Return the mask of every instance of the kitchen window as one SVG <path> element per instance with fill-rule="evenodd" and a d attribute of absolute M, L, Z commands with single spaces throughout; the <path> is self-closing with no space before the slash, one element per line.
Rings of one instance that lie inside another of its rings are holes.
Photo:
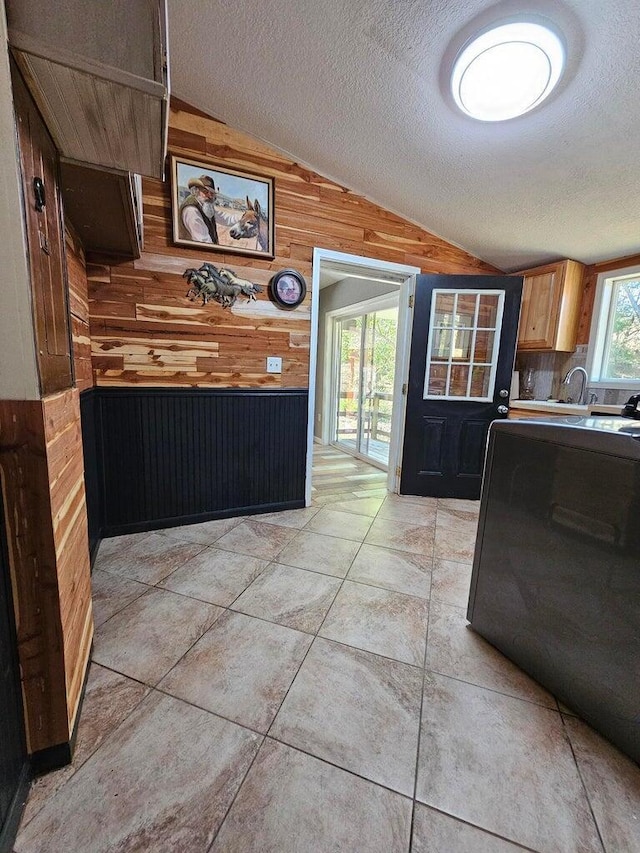
<path fill-rule="evenodd" d="M 588 359 L 590 385 L 624 389 L 635 389 L 640 381 L 640 267 L 615 270 L 600 274 L 598 278 L 591 331 Z"/>

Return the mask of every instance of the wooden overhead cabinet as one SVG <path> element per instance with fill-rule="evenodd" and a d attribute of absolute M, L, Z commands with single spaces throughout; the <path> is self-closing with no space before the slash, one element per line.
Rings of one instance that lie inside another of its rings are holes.
<path fill-rule="evenodd" d="M 78 162 L 158 178 L 163 177 L 168 119 L 169 82 L 167 53 L 166 0 L 96 0 L 88 4 L 82 0 L 61 0 L 53 5 L 50 0 L 6 0 L 9 42 L 14 56 L 60 153 L 65 157 Z"/>
<path fill-rule="evenodd" d="M 584 277 L 584 265 L 572 260 L 565 260 L 516 273 L 524 277 L 522 304 L 517 347 L 519 351 L 552 351 L 571 352 L 575 350 Z"/>

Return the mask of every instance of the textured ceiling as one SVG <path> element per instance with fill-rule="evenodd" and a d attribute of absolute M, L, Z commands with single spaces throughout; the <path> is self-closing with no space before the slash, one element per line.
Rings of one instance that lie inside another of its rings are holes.
<path fill-rule="evenodd" d="M 640 13 L 637 0 L 584 0 L 486 3 L 481 0 L 259 0 L 169 0 L 169 29 L 172 90 L 177 97 L 287 153 L 291 157 L 506 271 L 567 257 L 588 263 L 640 252 L 640 49 Z M 444 71 L 462 43 L 477 27 L 522 10 L 550 17 L 565 33 L 570 61 L 558 93 L 541 107 L 520 118 L 497 124 L 478 123 L 456 112 L 448 101 Z"/>

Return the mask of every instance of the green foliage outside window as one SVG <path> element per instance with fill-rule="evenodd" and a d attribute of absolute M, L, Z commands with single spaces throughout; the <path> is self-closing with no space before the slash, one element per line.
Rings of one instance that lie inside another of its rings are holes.
<path fill-rule="evenodd" d="M 635 380 L 640 378 L 640 279 L 616 281 L 611 304 L 612 317 L 602 379 L 630 379 Z"/>

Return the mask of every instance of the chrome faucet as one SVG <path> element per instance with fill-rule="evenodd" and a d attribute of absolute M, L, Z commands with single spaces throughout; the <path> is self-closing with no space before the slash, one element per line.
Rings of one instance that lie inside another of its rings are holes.
<path fill-rule="evenodd" d="M 580 366 L 575 366 L 568 371 L 563 380 L 562 385 L 565 386 L 569 386 L 571 380 L 575 373 L 578 372 L 582 374 L 582 383 L 580 393 L 577 402 L 581 405 L 586 404 L 588 375 L 584 367 Z M 571 398 L 567 397 L 567 402 L 571 402 Z"/>

